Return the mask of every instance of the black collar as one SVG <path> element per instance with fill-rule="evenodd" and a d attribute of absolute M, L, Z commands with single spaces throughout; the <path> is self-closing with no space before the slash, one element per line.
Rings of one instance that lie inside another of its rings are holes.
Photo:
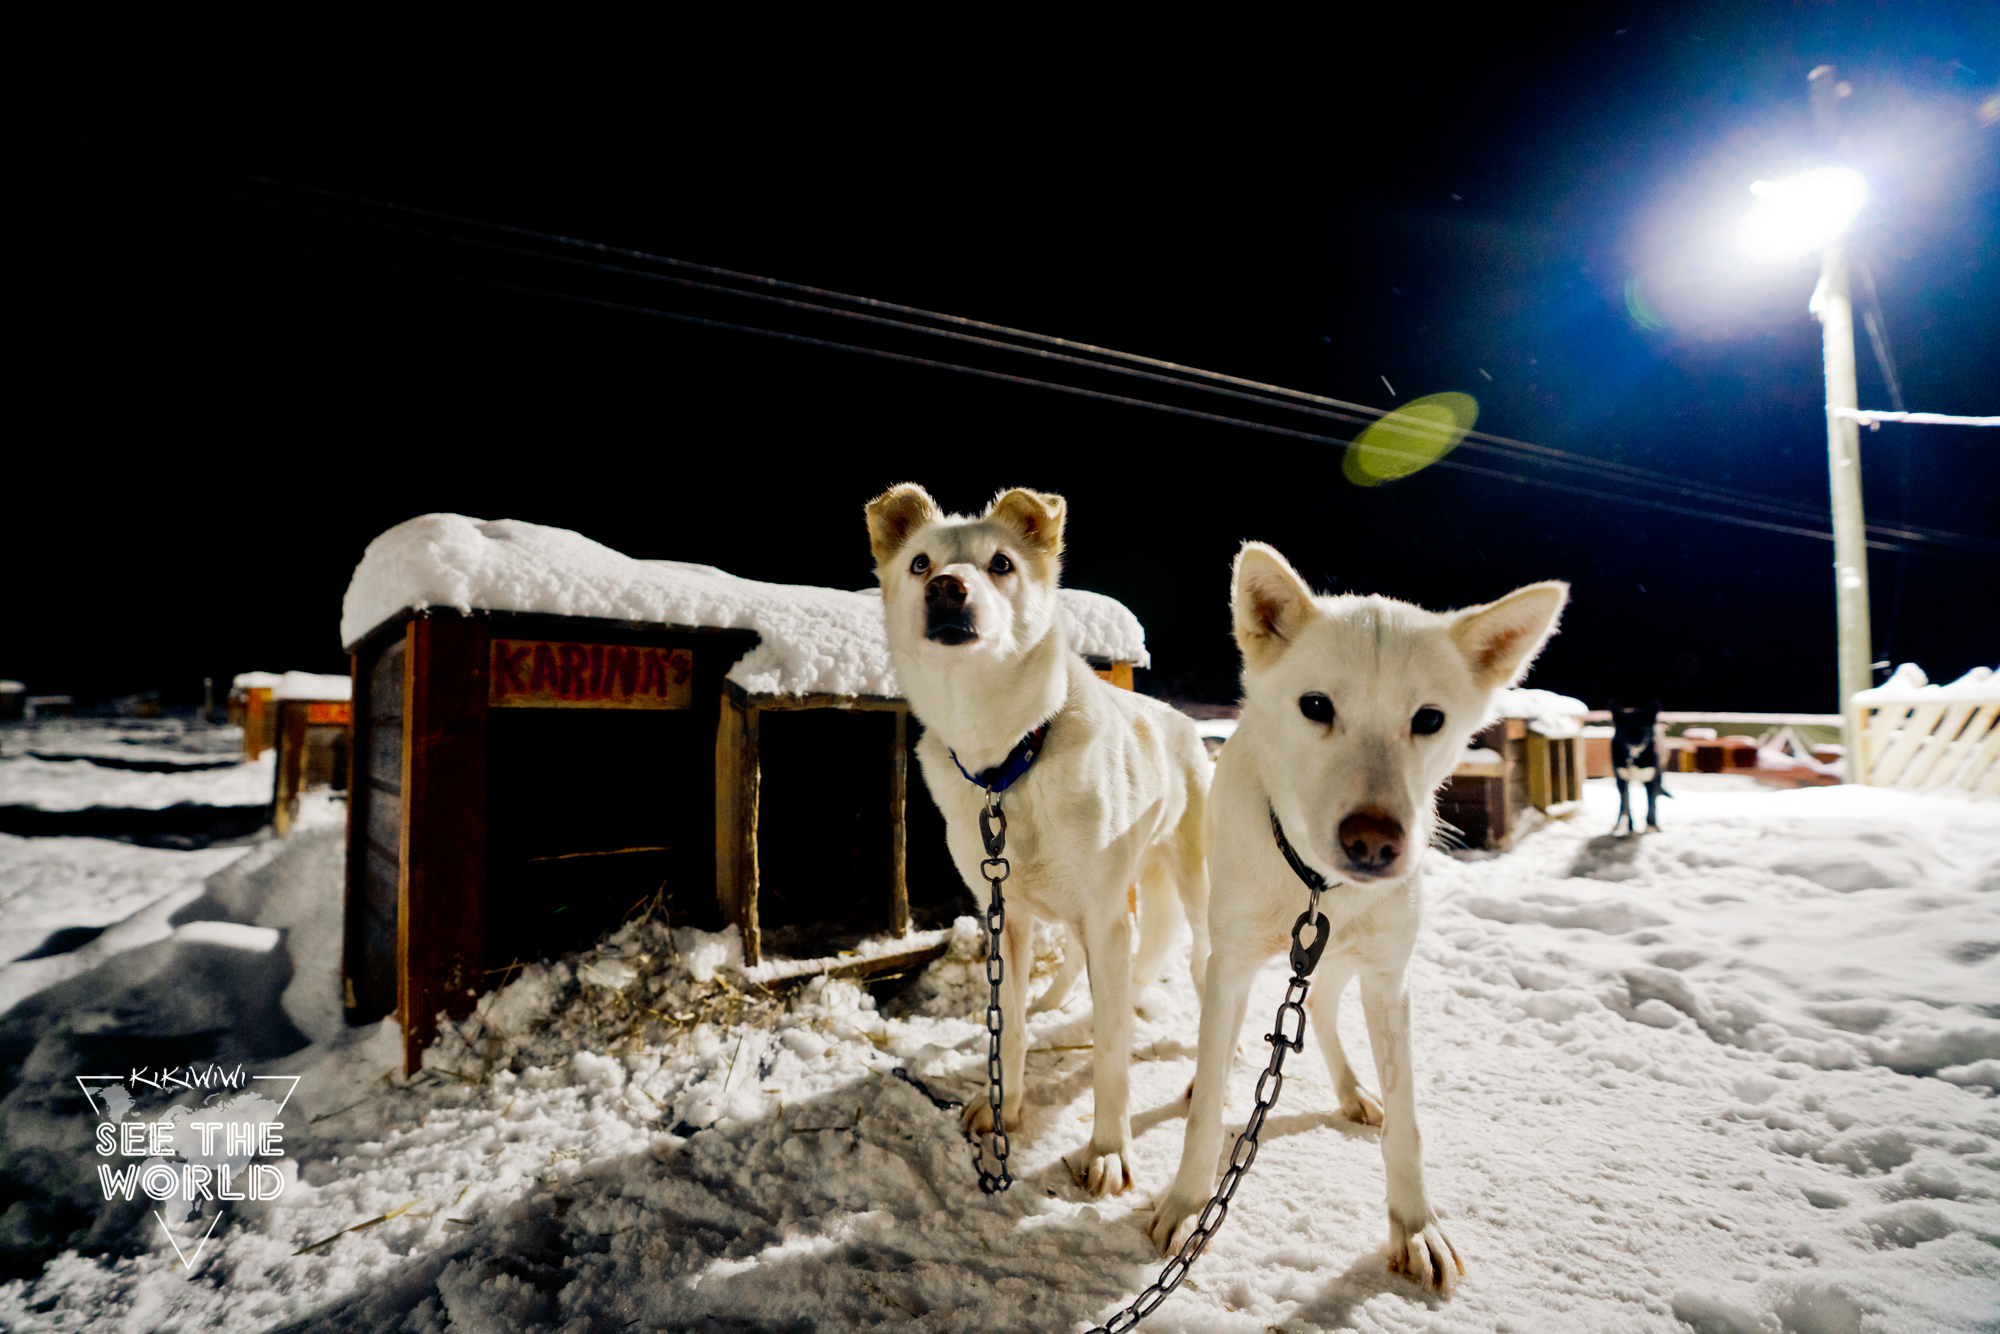
<path fill-rule="evenodd" d="M 1305 864 L 1292 847 L 1285 836 L 1280 820 L 1273 805 L 1269 806 L 1271 826 L 1278 847 L 1293 871 L 1309 889 L 1316 894 L 1325 892 L 1328 888 L 1327 882 L 1318 872 Z"/>
<path fill-rule="evenodd" d="M 1301 987 L 1314 970 L 1329 939 L 1330 925 L 1326 917 L 1318 911 L 1319 897 L 1329 888 L 1324 877 L 1304 863 L 1286 838 L 1273 804 L 1269 808 L 1272 829 L 1276 843 L 1292 870 L 1307 887 L 1310 893 L 1309 904 L 1296 920 L 1291 931 L 1290 960 L 1292 964 L 1294 987 Z M 1309 926 L 1315 931 L 1314 939 L 1307 944 L 1304 934 Z M 1293 1050 L 1299 1050 L 1299 1042 L 1292 1042 Z M 1305 993 L 1301 990 L 1298 997 L 1302 1000 Z"/>
<path fill-rule="evenodd" d="M 975 775 L 964 768 L 954 751 L 949 751 L 956 767 L 967 780 L 996 796 L 1008 789 L 1026 773 L 1040 753 L 1046 739 L 1049 723 L 1045 722 L 1020 739 L 1001 763 Z"/>

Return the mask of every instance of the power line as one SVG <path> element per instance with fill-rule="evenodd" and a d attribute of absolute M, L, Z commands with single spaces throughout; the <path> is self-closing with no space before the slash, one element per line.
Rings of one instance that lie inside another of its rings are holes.
<path fill-rule="evenodd" d="M 1025 387 L 1045 389 L 1108 403 L 1141 408 L 1308 442 L 1345 447 L 1352 441 L 1098 390 L 786 331 L 770 329 L 488 278 L 425 269 L 417 266 L 280 243 L 270 243 L 284 250 L 421 275 L 426 277 L 547 298 L 590 307 L 857 354 L 898 363 L 959 373 Z M 1831 533 L 1540 479 L 1441 458 L 1429 465 L 1544 489 L 1783 534 L 1832 541 Z M 1869 541 L 1872 549 L 1901 552 L 1909 549 L 1891 542 Z M 1385 449 L 1390 457 L 1415 458 L 1423 457 Z"/>
<path fill-rule="evenodd" d="M 812 315 L 829 316 L 1146 381 L 1329 420 L 1368 425 L 1394 412 L 1051 335 L 553 233 L 257 175 L 214 169 L 218 175 L 272 189 L 750 284 L 757 291 L 457 235 L 241 194 L 228 195 L 242 202 L 310 213 L 342 222 L 671 285 L 710 294 L 750 299 Z M 1316 443 L 1347 446 L 1347 440 L 1269 423 L 875 347 L 539 287 L 273 242 L 280 248 L 650 317 L 832 349 L 1028 386 Z M 1620 484 L 1668 490 L 1686 501 L 1706 501 L 1783 517 L 1824 522 L 1811 507 L 1709 483 L 1696 482 L 1486 432 L 1468 431 L 1458 447 Z M 1435 459 L 1431 465 L 1564 493 L 1828 541 L 1831 535 L 1818 530 L 1514 473 L 1451 459 Z M 1869 524 L 1879 536 L 1984 549 L 2000 546 L 1989 540 L 1912 524 Z M 1906 552 L 1912 548 L 1885 541 L 1869 541 L 1873 549 Z M 1421 433 L 1426 424 L 1404 420 L 1397 427 Z M 841 301 L 862 309 L 843 310 L 822 301 Z M 816 302 L 778 295 L 779 291 L 814 297 Z M 929 319 L 944 328 L 912 322 Z"/>
<path fill-rule="evenodd" d="M 256 183 L 374 208 L 698 272 L 1028 340 L 1043 346 L 1028 346 L 949 328 L 937 328 L 859 310 L 847 310 L 764 291 L 753 291 L 591 259 L 578 258 L 241 195 L 231 196 L 247 203 L 305 211 L 372 228 L 743 299 L 1036 358 L 1339 421 L 1366 425 L 1392 412 L 1201 369 L 981 321 L 599 243 L 342 192 L 251 176 Z M 1469 431 L 1459 448 L 1596 476 L 1601 480 L 1665 490 L 1688 500 L 1705 500 L 1783 517 L 1818 521 L 1815 508 L 1710 483 L 1698 482 L 1489 433 Z M 1867 525 L 1876 535 L 1912 541 L 1982 541 L 1920 525 L 1877 522 Z M 1075 354 L 1088 353 L 1134 364 L 1122 365 Z M 1422 432 L 1422 423 L 1408 422 L 1409 429 Z"/>

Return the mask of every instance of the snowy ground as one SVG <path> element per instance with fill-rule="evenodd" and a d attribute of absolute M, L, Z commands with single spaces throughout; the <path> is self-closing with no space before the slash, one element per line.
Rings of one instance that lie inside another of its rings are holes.
<path fill-rule="evenodd" d="M 1379 1132 L 1343 1122 L 1312 1050 L 1295 1059 L 1257 1161 L 1210 1253 L 1144 1328 L 1164 1330 L 1901 1331 L 2000 1329 L 2000 802 L 1844 788 L 1776 792 L 1680 774 L 1657 837 L 1608 839 L 1616 792 L 1592 782 L 1578 818 L 1539 829 L 1502 858 L 1430 861 L 1430 921 L 1412 969 L 1428 1177 L 1469 1273 L 1454 1297 L 1440 1300 L 1385 1272 Z M 314 1329 L 1074 1329 L 1107 1316 L 1158 1269 L 1140 1228 L 1178 1158 L 1198 1018 L 1185 975 L 1174 977 L 1137 1028 L 1133 1098 L 1140 1189 L 1094 1204 L 1070 1177 L 1091 1113 L 1088 999 L 1033 1021 L 1029 1116 L 1014 1138 L 1017 1186 L 997 1200 L 980 1196 L 956 1121 L 886 1073 L 900 1063 L 958 1097 L 975 1091 L 985 1047 L 971 931 L 885 1015 L 858 989 L 832 981 L 772 999 L 732 973 L 730 940 L 645 924 L 584 959 L 528 970 L 442 1040 L 416 1081 L 383 1078 L 401 1043 L 391 1027 L 341 1035 L 290 971 L 284 1010 L 321 1043 L 256 1068 L 304 1074 L 285 1132 L 300 1179 L 275 1205 L 233 1206 L 191 1272 L 141 1226 L 0 1289 L 0 1325 L 19 1330 Z M 267 932 L 158 940 L 21 1005 L 45 1034 L 1 1112 L 12 1152 L 23 1134 L 83 1145 L 90 1127 L 30 1098 L 32 1077 L 68 1028 L 179 986 L 167 959 L 306 958 L 326 945 L 312 897 L 338 891 L 331 829 L 219 875 L 203 903 Z M 1257 989 L 1233 1097 L 1242 1110 L 1281 984 L 1274 968 Z M 1350 1053 L 1368 1050 L 1352 1004 L 1341 1019 Z"/>
<path fill-rule="evenodd" d="M 50 760 L 29 756 L 0 760 L 0 805 L 22 805 L 50 811 L 69 811 L 105 806 L 154 811 L 183 802 L 216 806 L 252 806 L 269 804 L 273 797 L 276 751 L 268 751 L 256 761 L 233 764 L 226 767 L 175 772 L 153 772 L 108 768 L 84 758 Z"/>

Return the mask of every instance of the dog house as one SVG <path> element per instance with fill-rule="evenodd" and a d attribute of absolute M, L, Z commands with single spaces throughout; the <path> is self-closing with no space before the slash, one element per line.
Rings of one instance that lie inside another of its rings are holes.
<path fill-rule="evenodd" d="M 877 594 L 756 582 L 705 565 L 631 559 L 569 531 L 432 514 L 401 525 L 372 542 L 348 591 L 341 630 L 353 660 L 353 737 L 343 973 L 351 1022 L 399 1014 L 414 1070 L 441 1011 L 458 1017 L 519 964 L 585 947 L 630 916 L 656 904 L 679 925 L 740 929 L 746 963 L 773 977 L 821 971 L 873 976 L 917 965 L 943 951 L 943 929 L 970 901 L 946 850 L 941 815 L 909 790 L 914 727 L 890 669 Z M 1063 610 L 1079 648 L 1112 664 L 1146 665 L 1142 629 L 1110 598 L 1065 590 Z M 842 957 L 866 936 L 905 936 L 910 949 Z"/>
<path fill-rule="evenodd" d="M 1471 739 L 1467 752 L 1438 796 L 1439 817 L 1457 830 L 1466 848 L 1504 850 L 1511 847 L 1520 815 L 1531 807 L 1552 818 L 1568 818 L 1580 800 L 1587 763 L 1583 719 L 1587 711 L 1582 701 L 1543 690 L 1513 689 L 1496 692 L 1494 720 Z"/>
<path fill-rule="evenodd" d="M 243 728 L 243 748 L 246 759 L 255 760 L 276 743 L 277 717 L 273 694 L 283 676 L 279 673 L 254 671 L 237 674 L 233 679 L 227 702 L 228 723 Z"/>
<path fill-rule="evenodd" d="M 279 837 L 288 835 L 296 818 L 301 794 L 312 789 L 346 790 L 350 765 L 351 681 L 349 677 L 287 671 L 270 690 L 277 717 L 273 825 Z"/>

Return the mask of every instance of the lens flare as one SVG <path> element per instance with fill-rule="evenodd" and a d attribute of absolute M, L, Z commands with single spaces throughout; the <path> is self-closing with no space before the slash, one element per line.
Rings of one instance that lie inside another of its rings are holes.
<path fill-rule="evenodd" d="M 1372 487 L 1407 477 L 1438 461 L 1456 447 L 1478 419 L 1478 403 L 1471 395 L 1447 391 L 1415 399 L 1367 427 L 1348 447 L 1343 462 L 1343 474 L 1357 486 Z"/>
<path fill-rule="evenodd" d="M 1637 326 L 1648 331 L 1657 331 L 1665 327 L 1665 322 L 1658 312 L 1647 299 L 1641 288 L 1640 280 L 1635 276 L 1627 279 L 1624 289 L 1625 304 L 1628 315 Z"/>
<path fill-rule="evenodd" d="M 1785 259 L 1820 249 L 1843 233 L 1867 201 L 1867 183 L 1859 173 L 1847 168 L 1823 168 L 1775 182 L 1757 181 L 1749 188 L 1758 201 L 1743 224 L 1741 239 L 1745 250 L 1759 259 Z"/>

